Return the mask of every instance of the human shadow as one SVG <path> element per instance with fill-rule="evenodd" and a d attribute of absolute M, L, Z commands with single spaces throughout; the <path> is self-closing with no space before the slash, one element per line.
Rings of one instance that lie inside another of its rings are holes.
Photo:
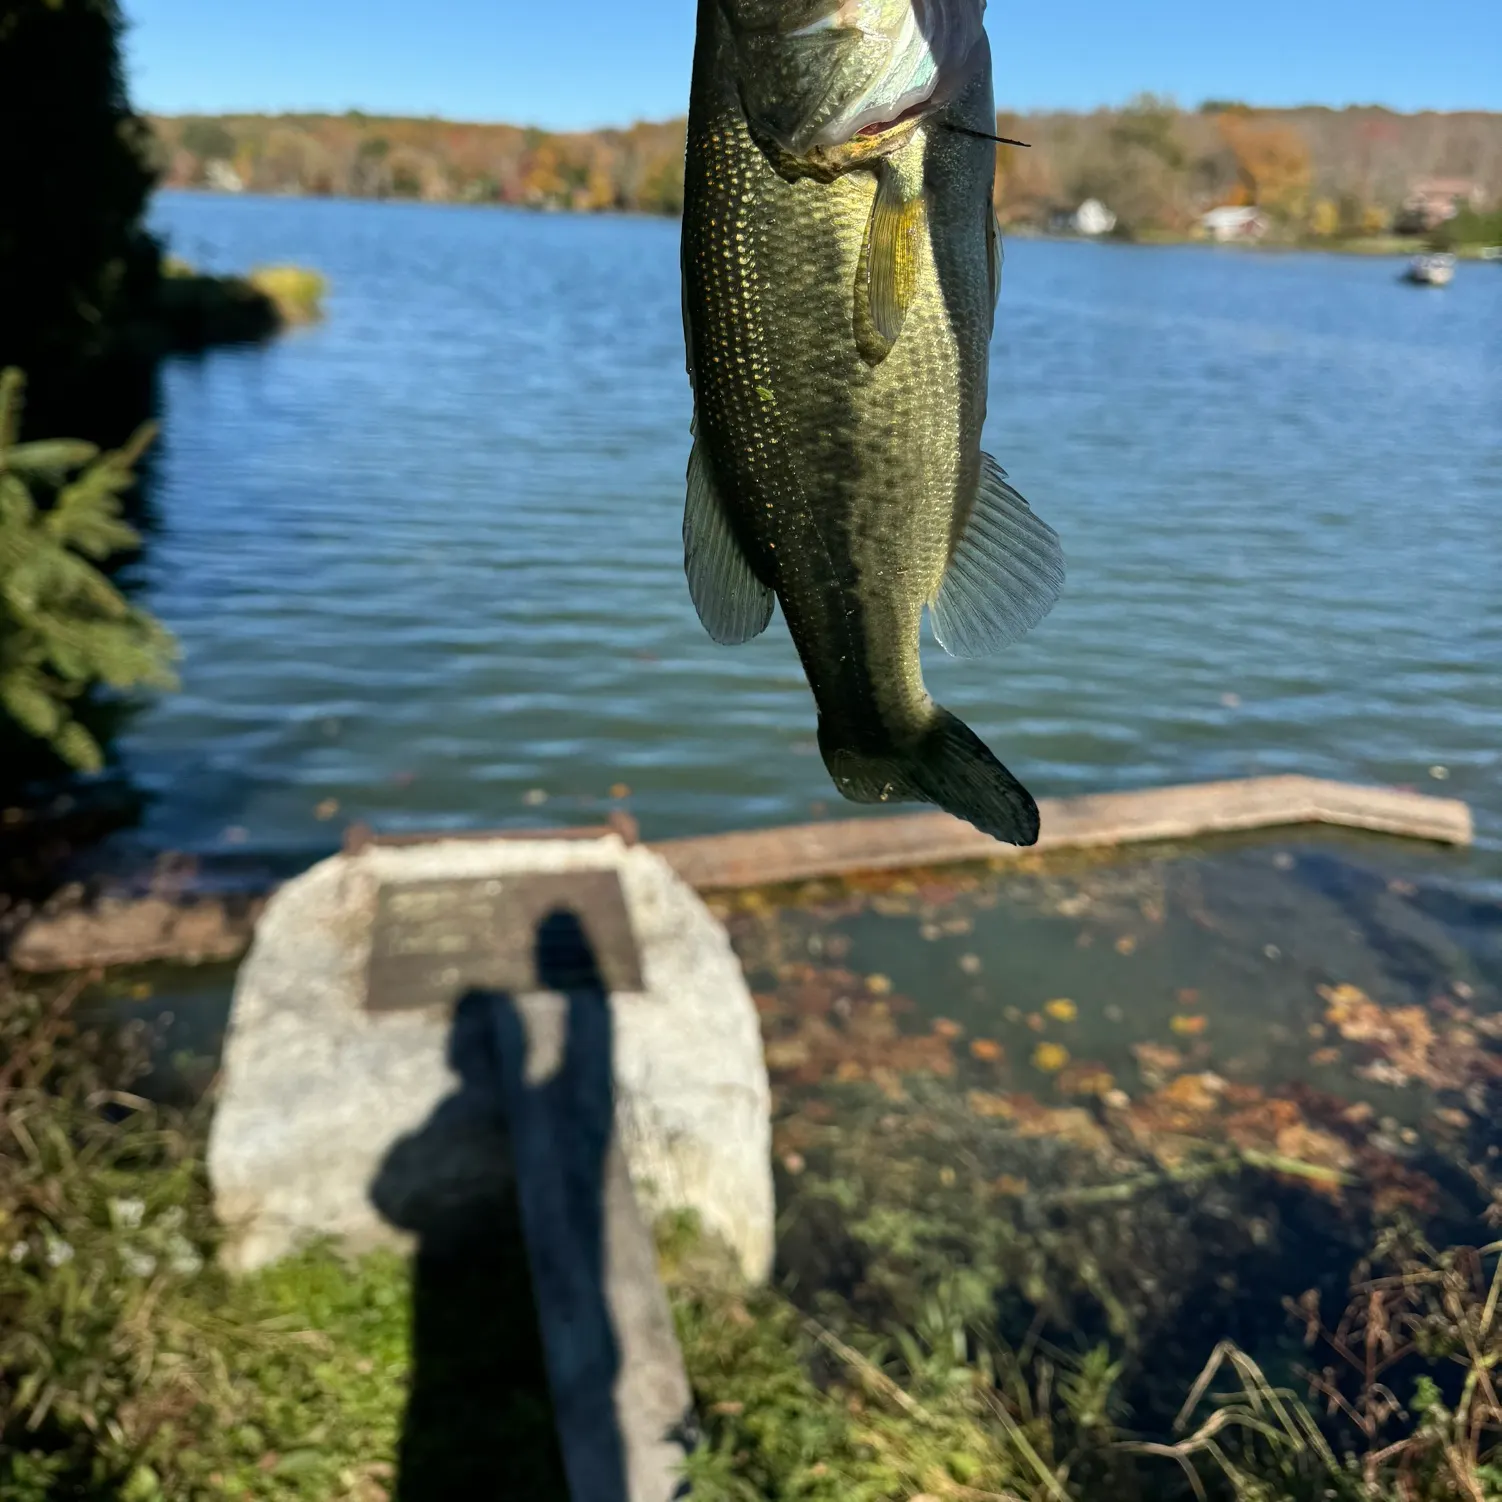
<path fill-rule="evenodd" d="M 575 913 L 560 908 L 539 923 L 535 944 L 536 996 L 470 989 L 457 1002 L 447 1055 L 460 1084 L 421 1127 L 393 1144 L 372 1187 L 372 1200 L 388 1221 L 415 1234 L 411 1382 L 394 1495 L 397 1502 L 530 1497 L 627 1502 L 625 1449 L 613 1403 L 619 1356 L 605 1292 L 605 1173 L 613 1120 L 612 1034 L 608 997 L 594 953 Z M 539 1308 L 568 1311 L 550 1322 L 550 1347 L 544 1345 Z M 567 1468 L 558 1437 L 560 1429 L 571 1436 Z M 528 1259 L 527 1222 L 533 1244 L 549 1251 Z M 567 1133 L 548 1132 L 558 1120 L 568 1122 Z"/>

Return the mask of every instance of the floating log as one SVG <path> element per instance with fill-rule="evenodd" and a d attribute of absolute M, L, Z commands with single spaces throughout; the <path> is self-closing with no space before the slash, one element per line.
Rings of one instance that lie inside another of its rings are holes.
<path fill-rule="evenodd" d="M 1035 852 L 1187 840 L 1233 832 L 1307 825 L 1343 827 L 1455 846 L 1471 844 L 1473 818 L 1466 803 L 1399 789 L 1361 786 L 1295 775 L 1288 775 L 1041 801 L 1042 831 Z M 1003 845 L 945 813 L 931 812 L 880 818 L 859 818 L 651 843 L 683 880 L 702 891 L 764 886 L 865 872 L 1003 860 L 1031 852 Z M 37 915 L 20 930 L 8 957 L 18 970 L 46 971 L 112 964 L 235 958 L 248 946 L 260 903 L 197 897 L 177 902 L 156 895 L 135 901 L 112 898 Z M 358 824 L 347 832 L 344 849 L 349 855 L 374 846 L 409 846 L 452 840 L 596 839 L 615 834 L 629 846 L 638 842 L 635 822 L 618 810 L 604 825 L 545 831 L 472 831 L 377 834 Z"/>
<path fill-rule="evenodd" d="M 1451 845 L 1468 845 L 1474 836 L 1470 810 L 1463 802 L 1395 789 L 1360 786 L 1290 775 L 1040 801 L 1041 833 L 1035 852 L 1181 840 L 1239 831 L 1314 824 L 1360 829 Z M 659 842 L 653 845 L 686 881 L 701 891 L 767 885 L 863 872 L 1003 859 L 1028 853 L 997 842 L 947 813 L 933 812 L 885 818 L 854 819 Z"/>

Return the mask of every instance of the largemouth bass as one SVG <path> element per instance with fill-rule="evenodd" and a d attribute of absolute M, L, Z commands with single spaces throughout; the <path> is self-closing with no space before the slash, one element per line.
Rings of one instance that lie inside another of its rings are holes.
<path fill-rule="evenodd" d="M 700 0 L 688 128 L 682 255 L 685 336 L 695 407 L 684 534 L 688 587 L 703 624 L 717 642 L 743 642 L 763 631 L 779 599 L 817 705 L 819 749 L 837 789 L 852 802 L 926 800 L 1011 844 L 1035 843 L 1039 815 L 1032 796 L 963 722 L 934 703 L 923 686 L 918 639 L 925 606 L 946 651 L 977 656 L 1013 642 L 1047 614 L 1064 583 L 1060 543 L 979 447 L 1002 250 L 992 207 L 995 120 L 990 55 L 976 0 Z"/>

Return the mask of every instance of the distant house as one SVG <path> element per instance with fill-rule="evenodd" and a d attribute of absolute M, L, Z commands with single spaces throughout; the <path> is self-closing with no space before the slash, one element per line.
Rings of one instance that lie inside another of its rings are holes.
<path fill-rule="evenodd" d="M 244 185 L 240 175 L 229 161 L 217 158 L 206 162 L 204 169 L 204 179 L 207 185 L 214 190 L 235 193 L 243 191 Z"/>
<path fill-rule="evenodd" d="M 1472 180 L 1456 178 L 1433 178 L 1414 181 L 1397 220 L 1398 229 L 1409 232 L 1421 232 L 1431 230 L 1466 208 L 1481 209 L 1484 199 L 1482 187 Z"/>
<path fill-rule="evenodd" d="M 1228 206 L 1214 208 L 1200 217 L 1199 227 L 1208 237 L 1218 242 L 1253 241 L 1261 239 L 1267 232 L 1270 226 L 1267 216 L 1254 206 Z"/>
<path fill-rule="evenodd" d="M 1108 234 L 1117 226 L 1117 216 L 1096 198 L 1089 198 L 1080 205 L 1071 218 L 1071 224 L 1076 233 L 1091 237 Z"/>

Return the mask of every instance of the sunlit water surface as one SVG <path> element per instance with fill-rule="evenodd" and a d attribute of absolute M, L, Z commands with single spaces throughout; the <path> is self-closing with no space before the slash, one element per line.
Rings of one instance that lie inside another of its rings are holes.
<path fill-rule="evenodd" d="M 689 413 L 679 312 L 676 225 L 662 221 L 388 204 L 162 195 L 154 215 L 176 253 L 214 270 L 287 260 L 319 268 L 331 281 L 326 322 L 271 343 L 169 365 L 144 597 L 181 638 L 184 688 L 137 717 L 123 743 L 128 769 L 157 796 L 142 833 L 155 846 L 315 849 L 349 818 L 393 828 L 573 823 L 599 817 L 617 786 L 651 838 L 861 812 L 834 795 L 815 750 L 813 705 L 781 620 L 749 646 L 719 648 L 700 629 L 682 579 L 680 525 Z M 1465 265 L 1445 292 L 1402 286 L 1390 260 L 1017 241 L 1009 246 L 993 359 L 988 445 L 1063 539 L 1071 568 L 1065 598 L 1029 640 L 996 660 L 958 662 L 927 648 L 929 682 L 1041 797 L 1284 771 L 1414 786 L 1467 798 L 1478 811 L 1480 847 L 1448 866 L 1458 880 L 1496 878 L 1502 858 L 1502 267 Z"/>

